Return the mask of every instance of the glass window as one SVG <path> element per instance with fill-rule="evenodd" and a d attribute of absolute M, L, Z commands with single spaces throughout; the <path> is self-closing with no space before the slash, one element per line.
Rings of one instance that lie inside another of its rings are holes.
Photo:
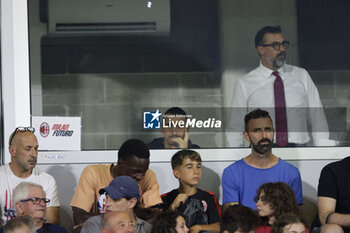
<path fill-rule="evenodd" d="M 294 141 L 301 146 L 330 145 L 348 145 L 350 138 L 347 130 L 350 75 L 348 58 L 350 30 L 348 25 L 350 4 L 345 2 L 290 0 L 286 1 L 204 0 L 180 0 L 136 1 L 126 0 L 122 10 L 117 8 L 113 3 L 103 5 L 98 1 L 84 1 L 90 12 L 79 6 L 79 1 L 53 0 L 39 1 L 29 1 L 32 116 L 80 116 L 82 121 L 82 149 L 117 149 L 128 138 L 137 137 L 158 147 L 182 145 L 205 148 L 219 148 L 237 146 L 230 143 L 229 133 L 237 133 L 241 138 L 244 125 L 243 117 L 233 120 L 242 130 L 230 129 L 233 106 L 232 101 L 237 80 L 259 66 L 260 59 L 254 43 L 255 33 L 265 25 L 280 25 L 285 40 L 290 41 L 286 63 L 306 69 L 316 86 L 324 108 L 309 108 L 307 102 L 309 92 L 293 94 L 301 104 L 297 109 L 304 111 L 306 126 L 289 131 L 289 136 L 295 134 L 294 138 L 301 139 L 298 133 L 304 134 L 303 139 Z M 328 124 L 330 134 L 327 141 L 316 143 L 315 134 L 327 134 L 326 127 L 312 128 L 312 122 Z M 185 112 L 184 118 L 176 119 L 163 114 L 171 107 L 181 107 Z M 162 114 L 159 119 L 163 129 L 144 129 L 158 111 Z M 267 87 L 260 87 L 261 93 L 253 97 L 261 101 L 268 100 Z M 189 121 L 189 130 L 177 130 L 182 119 Z M 159 14 L 158 18 L 152 20 L 139 18 L 148 15 L 148 10 L 152 10 L 152 16 Z M 254 104 L 238 109 L 244 113 L 259 106 Z M 298 115 L 287 120 L 289 125 L 300 119 Z M 122 12 L 120 17 L 111 18 L 114 11 Z M 318 120 L 324 111 L 327 121 Z M 267 105 L 261 107 L 273 112 L 273 108 Z M 286 97 L 289 104 L 290 93 L 286 88 Z M 248 89 L 261 85 L 255 82 Z M 262 46 L 267 51 L 274 47 Z"/>
<path fill-rule="evenodd" d="M 3 137 L 4 139 L 3 130 L 3 117 L 2 108 L 3 110 L 2 103 L 3 103 L 2 96 L 2 89 L 1 87 L 0 89 L 0 139 L 1 137 L 0 144 L 0 149 L 1 147 L 0 154 L 0 163 L 1 165 L 4 164 L 3 145 Z M 2 64 L 1 53 L 0 56 L 0 86 L 2 87 Z M 0 9 L 0 25 L 1 23 L 2 16 L 1 13 L 1 7 Z M 0 29 L 0 46 L 1 44 L 1 37 L 2 31 L 0 27 Z M 0 4 L 2 1 L 0 0 Z M 1 3 L 0 5 L 2 5 Z"/>

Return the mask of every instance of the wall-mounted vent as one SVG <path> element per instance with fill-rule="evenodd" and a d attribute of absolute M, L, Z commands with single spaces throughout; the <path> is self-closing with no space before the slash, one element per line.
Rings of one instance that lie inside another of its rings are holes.
<path fill-rule="evenodd" d="M 170 0 L 153 0 L 149 1 L 143 0 L 47 0 L 47 10 L 48 32 L 49 36 L 100 35 L 114 35 L 118 34 L 133 35 L 168 35 L 170 31 Z"/>

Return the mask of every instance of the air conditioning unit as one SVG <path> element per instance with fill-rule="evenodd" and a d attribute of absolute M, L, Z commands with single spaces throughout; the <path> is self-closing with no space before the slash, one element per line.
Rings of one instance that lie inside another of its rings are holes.
<path fill-rule="evenodd" d="M 160 35 L 168 35 L 170 31 L 170 0 L 47 0 L 47 10 L 48 32 L 49 36 L 100 35 Z"/>

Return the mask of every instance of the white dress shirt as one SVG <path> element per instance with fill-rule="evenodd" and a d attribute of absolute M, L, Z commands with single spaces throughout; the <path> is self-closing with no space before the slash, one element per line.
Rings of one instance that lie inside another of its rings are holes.
<path fill-rule="evenodd" d="M 308 127 L 312 130 L 312 134 L 314 145 L 335 145 L 334 141 L 329 140 L 329 134 L 327 121 L 325 117 L 318 91 L 310 76 L 306 70 L 292 65 L 284 64 L 278 71 L 283 81 L 284 85 L 285 96 L 287 112 L 288 136 L 288 143 L 304 144 L 310 141 Z M 275 76 L 272 74 L 273 70 L 268 69 L 260 63 L 259 67 L 250 72 L 237 80 L 235 85 L 228 124 L 227 129 L 227 142 L 229 146 L 243 146 L 244 118 L 245 114 L 257 108 L 260 108 L 269 112 L 274 123 L 275 118 L 274 109 L 274 84 Z"/>

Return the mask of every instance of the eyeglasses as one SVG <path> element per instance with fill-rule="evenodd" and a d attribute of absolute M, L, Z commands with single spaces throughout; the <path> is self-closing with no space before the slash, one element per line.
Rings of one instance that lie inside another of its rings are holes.
<path fill-rule="evenodd" d="M 35 128 L 31 127 L 17 127 L 11 135 L 9 141 L 9 145 L 11 145 L 11 143 L 14 137 L 18 131 L 20 132 L 24 132 L 28 131 L 32 133 L 36 132 L 35 131 Z"/>
<path fill-rule="evenodd" d="M 285 49 L 287 49 L 289 47 L 290 43 L 291 42 L 284 40 L 286 41 L 280 42 L 275 42 L 268 44 L 261 44 L 258 46 L 264 46 L 264 47 L 268 46 L 272 47 L 276 50 L 279 50 L 281 46 Z"/>
<path fill-rule="evenodd" d="M 41 198 L 37 197 L 34 197 L 26 199 L 19 201 L 22 202 L 26 202 L 30 201 L 34 204 L 40 204 L 41 200 L 42 201 L 46 204 L 50 202 L 50 199 L 48 198 Z"/>

